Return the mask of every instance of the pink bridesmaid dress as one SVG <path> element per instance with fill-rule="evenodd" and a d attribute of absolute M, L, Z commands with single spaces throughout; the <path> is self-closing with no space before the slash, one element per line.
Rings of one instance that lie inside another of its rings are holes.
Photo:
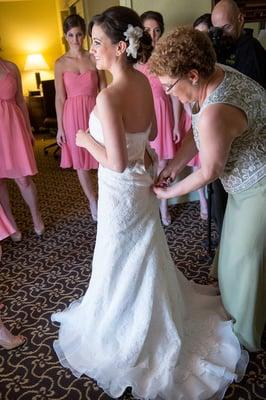
<path fill-rule="evenodd" d="M 10 223 L 0 203 L 0 241 L 4 239 L 9 236 L 15 232 L 15 230 L 11 224 Z"/>
<path fill-rule="evenodd" d="M 62 146 L 61 159 L 60 167 L 67 168 L 73 167 L 75 169 L 89 170 L 98 168 L 98 164 L 88 151 L 80 147 L 76 146 L 75 142 L 76 134 L 79 129 L 86 130 L 88 129 L 89 116 L 96 103 L 96 98 L 98 91 L 98 76 L 96 70 L 89 70 L 80 74 L 75 72 L 69 71 L 64 72 L 63 77 L 67 97 L 64 105 L 63 116 L 63 126 L 66 138 L 66 143 Z"/>
<path fill-rule="evenodd" d="M 180 124 L 181 138 L 181 143 L 185 136 L 190 130 L 192 125 L 192 120 L 191 113 L 187 111 L 186 112 L 186 107 L 184 107 L 181 114 Z M 199 168 L 200 166 L 200 162 L 199 153 L 197 153 L 187 165 L 192 167 L 196 167 Z"/>
<path fill-rule="evenodd" d="M 159 80 L 156 76 L 150 73 L 147 64 L 138 64 L 137 69 L 145 75 L 148 79 L 150 83 L 153 95 L 155 111 L 157 123 L 157 136 L 154 141 L 150 142 L 151 147 L 155 150 L 158 156 L 159 160 L 165 160 L 172 159 L 176 152 L 179 147 L 179 144 L 175 144 L 173 140 L 174 117 L 173 112 L 172 103 L 170 97 L 166 94 L 164 89 Z"/>
<path fill-rule="evenodd" d="M 22 111 L 16 103 L 17 83 L 16 77 L 7 68 L 5 64 L 0 60 L 1 67 L 6 71 L 6 75 L 0 80 L 0 178 L 19 178 L 25 176 L 37 174 L 37 170 L 31 139 L 31 134 L 28 130 L 24 116 Z"/>

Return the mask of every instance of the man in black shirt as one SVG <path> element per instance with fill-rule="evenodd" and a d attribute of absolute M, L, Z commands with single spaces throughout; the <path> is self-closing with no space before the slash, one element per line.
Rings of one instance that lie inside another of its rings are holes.
<path fill-rule="evenodd" d="M 234 46 L 230 56 L 226 58 L 225 64 L 226 64 L 234 68 L 253 79 L 265 88 L 266 88 L 266 52 L 258 40 L 253 37 L 251 29 L 244 29 L 244 17 L 237 5 L 233 0 L 222 0 L 217 3 L 212 12 L 212 22 L 214 27 L 218 27 L 223 29 L 223 34 L 230 37 L 233 40 Z"/>
<path fill-rule="evenodd" d="M 240 11 L 234 0 L 220 0 L 213 9 L 211 16 L 213 27 L 223 29 L 224 43 L 228 37 L 232 44 L 230 51 L 226 52 L 225 57 L 223 57 L 221 62 L 236 69 L 256 81 L 266 89 L 266 52 L 258 40 L 253 37 L 251 29 L 244 29 L 244 16 Z M 224 190 L 220 180 L 217 180 L 210 185 L 213 193 L 213 201 L 212 212 L 219 234 L 221 234 L 223 219 L 227 201 L 227 194 Z"/>
<path fill-rule="evenodd" d="M 253 32 L 252 29 L 244 29 L 235 44 L 235 53 L 231 60 L 226 61 L 227 65 L 230 65 L 234 68 L 253 79 L 259 83 L 266 89 L 266 53 L 259 41 L 252 36 Z"/>

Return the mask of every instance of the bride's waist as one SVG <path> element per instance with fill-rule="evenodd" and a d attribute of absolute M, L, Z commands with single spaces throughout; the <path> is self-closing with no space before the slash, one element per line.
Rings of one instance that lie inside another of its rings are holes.
<path fill-rule="evenodd" d="M 154 181 L 156 172 L 156 168 L 154 164 L 150 163 L 151 164 L 145 166 L 142 160 L 133 160 L 129 161 L 127 166 L 123 172 L 117 172 L 99 165 L 98 175 L 100 179 L 108 176 L 108 179 L 112 179 L 126 182 L 131 183 L 138 182 L 145 185 L 150 184 Z"/>

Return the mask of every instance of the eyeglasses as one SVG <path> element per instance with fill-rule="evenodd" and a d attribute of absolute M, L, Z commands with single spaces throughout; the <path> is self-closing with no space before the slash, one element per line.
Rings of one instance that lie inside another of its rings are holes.
<path fill-rule="evenodd" d="M 174 83 L 167 87 L 165 87 L 165 92 L 168 94 L 173 88 L 182 78 L 178 78 Z"/>

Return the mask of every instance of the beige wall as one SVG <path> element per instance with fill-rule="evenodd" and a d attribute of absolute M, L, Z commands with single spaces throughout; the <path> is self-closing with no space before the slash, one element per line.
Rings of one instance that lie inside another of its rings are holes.
<path fill-rule="evenodd" d="M 84 0 L 84 3 L 85 13 L 87 21 L 89 21 L 93 16 L 102 12 L 109 7 L 119 5 L 119 0 Z"/>
<path fill-rule="evenodd" d="M 165 21 L 166 29 L 170 29 L 174 27 L 179 24 L 191 24 L 199 16 L 204 13 L 211 12 L 211 0 L 145 0 L 132 0 L 132 8 L 140 14 L 148 10 L 152 10 L 160 12 L 163 16 Z"/>
<path fill-rule="evenodd" d="M 148 10 L 153 10 L 161 12 L 164 17 L 167 30 L 179 24 L 191 24 L 198 16 L 211 10 L 211 0 L 119 0 L 84 0 L 84 7 L 86 10 L 86 19 L 89 20 L 94 15 L 101 12 L 107 8 L 116 5 L 122 5 L 131 7 L 140 14 Z"/>

